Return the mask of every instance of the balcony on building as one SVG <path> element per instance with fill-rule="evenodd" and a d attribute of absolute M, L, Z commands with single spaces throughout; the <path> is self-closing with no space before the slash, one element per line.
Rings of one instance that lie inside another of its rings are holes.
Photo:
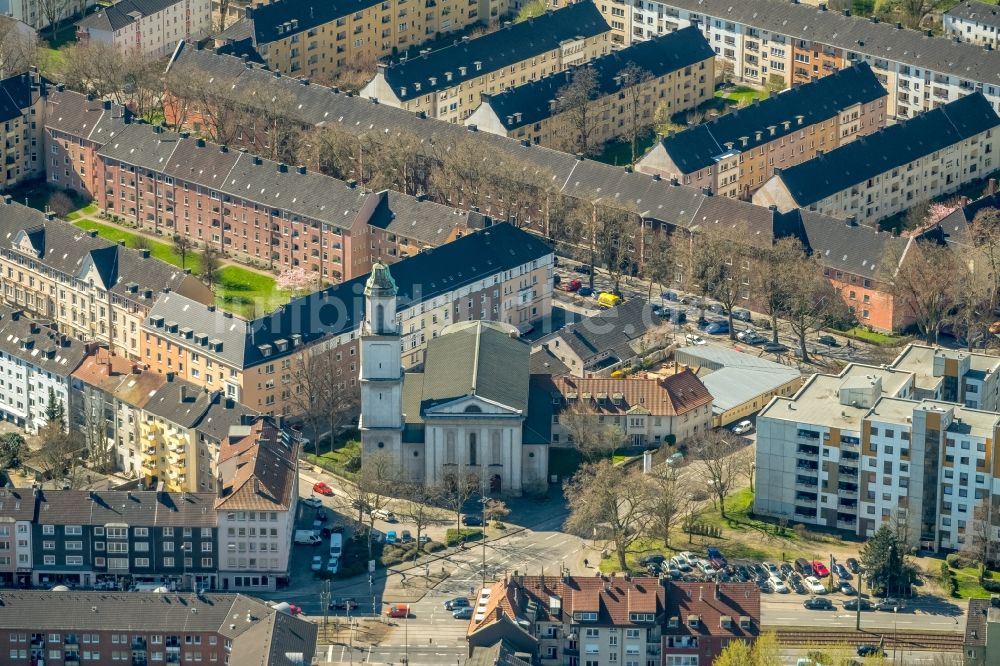
<path fill-rule="evenodd" d="M 698 638 L 691 636 L 669 636 L 666 638 L 667 648 L 686 649 L 698 649 Z"/>
<path fill-rule="evenodd" d="M 817 456 L 820 451 L 820 447 L 817 445 L 799 443 L 797 447 L 797 453 L 800 454 L 813 456 Z"/>
<path fill-rule="evenodd" d="M 800 504 L 807 505 L 815 505 L 817 502 L 817 493 L 801 492 L 796 492 L 796 502 Z"/>
<path fill-rule="evenodd" d="M 810 491 L 815 491 L 818 486 L 818 480 L 816 477 L 801 475 L 797 475 L 795 481 L 795 490 L 803 489 Z"/>

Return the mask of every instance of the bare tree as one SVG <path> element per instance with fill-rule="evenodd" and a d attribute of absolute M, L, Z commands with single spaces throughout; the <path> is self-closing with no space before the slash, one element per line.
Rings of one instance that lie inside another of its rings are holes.
<path fill-rule="evenodd" d="M 86 445 L 82 434 L 74 429 L 66 429 L 62 421 L 54 420 L 42 427 L 37 433 L 38 449 L 35 456 L 56 483 L 61 483 L 75 489 L 79 487 L 81 479 L 79 473 L 79 469 L 81 465 L 80 457 L 85 453 Z"/>
<path fill-rule="evenodd" d="M 393 460 L 384 451 L 364 455 L 361 468 L 353 484 L 347 487 L 347 495 L 352 507 L 358 511 L 358 521 L 367 528 L 368 559 L 372 559 L 373 553 L 372 533 L 374 529 L 375 518 L 374 513 L 386 507 L 390 497 L 390 490 L 398 486 L 399 469 Z"/>
<path fill-rule="evenodd" d="M 314 452 L 318 455 L 320 451 L 319 445 L 326 419 L 324 393 L 328 382 L 327 377 L 335 372 L 332 350 L 315 347 L 305 351 L 294 361 L 291 370 L 292 383 L 295 387 L 292 392 L 291 403 L 294 415 L 302 419 L 311 440 Z M 335 433 L 330 433 L 332 452 Z"/>
<path fill-rule="evenodd" d="M 638 141 L 640 136 L 647 131 L 652 123 L 652 119 L 644 116 L 642 103 L 644 98 L 650 95 L 645 85 L 652 77 L 651 73 L 633 62 L 628 62 L 618 75 L 619 85 L 630 105 L 628 116 L 629 123 L 628 132 L 631 148 L 631 163 L 635 163 L 638 158 Z"/>
<path fill-rule="evenodd" d="M 173 235 L 173 251 L 180 257 L 182 269 L 186 268 L 186 258 L 189 252 L 193 249 L 194 245 L 193 241 L 187 236 L 179 233 Z"/>
<path fill-rule="evenodd" d="M 920 29 L 922 21 L 934 10 L 937 5 L 936 0 L 895 0 L 895 4 L 901 16 L 902 21 L 906 27 L 915 30 Z"/>
<path fill-rule="evenodd" d="M 17 21 L 6 17 L 0 17 L 0 78 L 6 78 L 22 72 L 26 72 L 30 67 L 37 64 L 37 41 L 31 31 L 26 29 L 22 32 L 23 25 Z"/>
<path fill-rule="evenodd" d="M 52 32 L 54 41 L 58 39 L 61 21 L 65 18 L 72 3 L 72 0 L 37 0 L 36 4 L 38 8 L 40 15 L 44 18 Z"/>
<path fill-rule="evenodd" d="M 613 284 L 613 291 L 618 293 L 624 272 L 632 267 L 630 248 L 634 247 L 631 240 L 642 221 L 635 215 L 620 207 L 596 206 L 595 240 L 597 253 L 605 265 Z"/>
<path fill-rule="evenodd" d="M 798 340 L 800 356 L 805 363 L 810 361 L 806 342 L 808 333 L 822 328 L 835 322 L 849 320 L 852 316 L 848 308 L 836 290 L 826 279 L 818 261 L 803 255 L 782 267 L 789 287 L 785 294 L 780 310 Z"/>
<path fill-rule="evenodd" d="M 565 524 L 565 530 L 583 537 L 595 537 L 602 535 L 613 543 L 620 570 L 627 571 L 626 554 L 629 547 L 642 533 L 642 529 L 647 521 L 649 509 L 649 496 L 647 483 L 641 474 L 629 470 L 622 466 L 616 466 L 606 459 L 598 462 L 586 464 L 563 486 L 570 512 Z"/>
<path fill-rule="evenodd" d="M 401 498 L 405 500 L 400 511 L 401 516 L 408 522 L 414 525 L 415 531 L 415 537 L 418 547 L 414 555 L 414 561 L 420 551 L 421 537 L 429 526 L 440 523 L 439 511 L 434 505 L 441 502 L 440 489 L 417 482 L 419 483 L 408 483 L 401 486 Z"/>
<path fill-rule="evenodd" d="M 200 256 L 201 264 L 201 278 L 210 288 L 214 289 L 218 281 L 221 264 L 221 255 L 218 250 L 210 246 L 206 246 L 203 250 Z"/>
<path fill-rule="evenodd" d="M 753 447 L 748 447 L 741 452 L 737 454 L 737 460 L 739 467 L 740 473 L 747 479 L 751 493 L 754 493 L 754 483 L 757 469 L 756 464 L 756 456 Z"/>
<path fill-rule="evenodd" d="M 598 119 L 594 104 L 599 88 L 599 83 L 596 71 L 592 67 L 582 66 L 567 72 L 569 83 L 557 90 L 556 114 L 563 116 L 565 123 L 565 130 L 558 139 L 559 148 L 575 153 L 588 154 L 596 147 L 592 145 L 591 137 L 597 128 Z"/>
<path fill-rule="evenodd" d="M 894 245 L 890 247 L 880 264 L 881 278 L 888 285 L 897 307 L 911 316 L 920 333 L 926 339 L 936 343 L 942 326 L 946 323 L 949 314 L 959 302 L 963 281 L 956 277 L 964 273 L 964 268 L 950 249 L 932 242 L 912 239 L 905 248 Z"/>
<path fill-rule="evenodd" d="M 105 416 L 105 411 L 108 406 L 103 391 L 87 388 L 83 392 L 80 400 L 76 401 L 79 405 L 77 412 L 78 418 L 73 426 L 81 433 L 84 442 L 89 452 L 89 460 L 94 469 L 100 472 L 108 472 L 115 468 L 115 454 L 113 443 L 108 440 L 108 422 Z"/>
<path fill-rule="evenodd" d="M 966 540 L 961 552 L 977 563 L 980 571 L 980 580 L 984 579 L 987 568 L 996 560 L 996 552 L 997 544 L 994 535 L 996 529 L 997 517 L 992 515 L 992 507 L 988 497 L 980 500 L 975 506 L 971 523 L 967 532 Z"/>
<path fill-rule="evenodd" d="M 719 509 L 721 517 L 726 518 L 725 499 L 733 489 L 740 475 L 740 451 L 746 444 L 729 431 L 720 429 L 706 432 L 688 443 L 688 452 L 693 462 L 691 468 L 702 479 L 713 498 L 713 504 Z"/>
<path fill-rule="evenodd" d="M 672 281 L 674 267 L 671 260 L 670 238 L 665 230 L 661 229 L 653 233 L 644 250 L 645 254 L 643 273 L 649 282 L 647 300 L 653 300 L 653 286 L 658 285 L 661 289 Z"/>
<path fill-rule="evenodd" d="M 966 262 L 972 271 L 987 275 L 991 288 L 990 309 L 996 309 L 1000 295 L 1000 209 L 993 207 L 987 207 L 979 210 L 975 215 L 969 229 L 969 236 L 975 251 L 974 255 L 965 257 Z"/>
<path fill-rule="evenodd" d="M 688 481 L 681 476 L 676 468 L 670 465 L 662 464 L 655 467 L 646 478 L 647 482 L 649 521 L 646 527 L 648 536 L 662 539 L 665 546 L 669 547 L 671 530 L 690 513 L 692 506 L 691 498 L 693 489 Z"/>
<path fill-rule="evenodd" d="M 600 413 L 590 400 L 579 397 L 559 414 L 559 424 L 567 433 L 574 446 L 589 463 L 610 457 L 613 451 L 624 444 L 626 436 L 624 430 L 610 423 L 600 423 Z"/>
<path fill-rule="evenodd" d="M 782 311 L 794 286 L 784 268 L 801 260 L 805 256 L 804 249 L 798 239 L 789 237 L 781 239 L 772 245 L 761 249 L 750 258 L 750 275 L 754 292 L 759 298 L 763 310 L 770 318 L 773 342 L 778 342 L 778 316 Z"/>
<path fill-rule="evenodd" d="M 482 490 L 482 478 L 459 465 L 456 469 L 445 474 L 443 482 L 437 491 L 444 505 L 455 514 L 455 529 L 460 533 L 461 527 L 461 518 L 466 502 Z"/>

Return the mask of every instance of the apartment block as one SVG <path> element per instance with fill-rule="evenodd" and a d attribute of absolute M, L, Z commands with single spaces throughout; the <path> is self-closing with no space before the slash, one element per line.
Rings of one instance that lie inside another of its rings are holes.
<path fill-rule="evenodd" d="M 981 94 L 976 93 L 882 130 L 800 164 L 779 170 L 753 196 L 753 203 L 763 206 L 775 205 L 779 211 L 786 212 L 796 208 L 808 208 L 836 218 L 854 217 L 863 224 L 873 224 L 935 197 L 955 191 L 968 182 L 985 177 L 997 167 L 996 155 L 1000 142 L 1000 117 Z"/>
<path fill-rule="evenodd" d="M 573 433 L 559 421 L 563 414 L 592 415 L 595 428 L 613 426 L 619 429 L 630 446 L 657 446 L 682 442 L 712 429 L 712 394 L 691 370 L 682 370 L 676 374 L 658 378 L 580 378 L 565 376 L 552 378 L 553 392 L 552 445 L 573 447 Z"/>
<path fill-rule="evenodd" d="M 711 666 L 732 640 L 752 644 L 761 633 L 760 592 L 753 583 L 671 582 L 666 583 L 666 616 L 662 639 L 663 645 L 664 664 L 676 666 Z"/>
<path fill-rule="evenodd" d="M 125 57 L 145 57 L 155 59 L 170 55 L 180 40 L 198 41 L 208 35 L 212 29 L 210 0 L 121 0 L 109 6 L 104 6 L 76 23 L 77 40 L 101 42 L 112 46 Z"/>
<path fill-rule="evenodd" d="M 80 341 L 103 342 L 124 356 L 139 358 L 139 327 L 157 297 L 165 290 L 184 295 L 199 303 L 210 302 L 213 298 L 209 289 L 192 275 L 151 257 L 148 250 L 131 250 L 96 237 L 96 232 L 88 232 L 15 202 L 8 196 L 0 200 L 0 231 L 10 244 L 0 250 L 0 286 L 3 302 L 33 317 L 54 322 L 59 332 Z"/>
<path fill-rule="evenodd" d="M 378 59 L 403 53 L 455 31 L 498 22 L 514 8 L 507 0 L 444 0 L 420 6 L 408 6 L 405 0 L 365 0 L 356 3 L 312 5 L 305 0 L 279 0 L 243 9 L 244 18 L 231 26 L 216 39 L 224 44 L 236 42 L 249 43 L 272 69 L 288 74 L 328 80 L 339 70 L 352 63 L 374 62 Z"/>
<path fill-rule="evenodd" d="M 640 172 L 660 175 L 725 196 L 747 199 L 772 176 L 775 170 L 797 164 L 852 142 L 857 138 L 883 129 L 886 121 L 886 92 L 867 64 L 862 63 L 818 80 L 795 87 L 741 109 L 736 109 L 710 121 L 667 136 L 660 141 L 635 166 Z"/>
<path fill-rule="evenodd" d="M 1000 52 L 967 43 L 956 43 L 953 39 L 905 29 L 900 24 L 853 16 L 850 10 L 832 11 L 823 2 L 817 6 L 780 0 L 757 0 L 735 3 L 725 0 L 667 0 L 642 3 L 641 10 L 628 3 L 609 0 L 599 4 L 605 17 L 616 11 L 620 13 L 615 38 L 625 44 L 695 24 L 703 31 L 721 59 L 716 70 L 728 69 L 737 80 L 778 89 L 818 78 L 861 61 L 867 62 L 888 92 L 887 111 L 890 117 L 908 118 L 979 90 L 1000 111 L 1000 86 L 994 75 L 1000 68 Z"/>
<path fill-rule="evenodd" d="M 659 108 L 669 114 L 680 113 L 700 105 L 714 94 L 714 53 L 698 30 L 689 28 L 615 51 L 582 65 L 595 73 L 597 83 L 594 100 L 591 104 L 592 124 L 587 142 L 595 147 L 613 139 L 629 136 L 632 131 L 650 127 Z M 465 120 L 465 125 L 481 130 L 559 149 L 576 145 L 575 135 L 580 131 L 568 117 L 570 112 L 556 105 L 561 91 L 581 68 L 575 68 L 507 89 L 497 94 L 482 94 L 482 104 Z M 630 64 L 640 69 L 642 78 L 632 81 L 622 78 L 623 72 Z"/>
<path fill-rule="evenodd" d="M 758 416 L 758 488 L 754 509 L 762 514 L 849 531 L 861 537 L 869 536 L 884 522 L 901 531 L 910 545 L 932 550 L 962 548 L 974 528 L 976 507 L 985 501 L 995 508 L 994 479 L 1000 472 L 993 450 L 1000 425 L 997 409 L 999 359 L 980 354 L 911 345 L 889 366 L 850 365 L 838 375 L 814 375 L 795 396 L 775 398 Z M 997 520 L 991 517 L 989 529 L 992 538 L 1000 537 Z"/>
<path fill-rule="evenodd" d="M 176 372 L 178 377 L 212 390 L 222 390 L 226 396 L 262 413 L 282 414 L 294 412 L 297 399 L 292 380 L 306 352 L 334 354 L 337 375 L 345 386 L 355 387 L 358 370 L 358 332 L 364 309 L 365 276 L 295 299 L 271 314 L 247 321 L 177 294 L 167 294 L 157 302 L 143 329 L 143 361 L 156 373 Z M 403 365 L 408 368 L 422 362 L 426 343 L 451 323 L 481 318 L 517 326 L 549 316 L 551 310 L 553 251 L 537 237 L 507 224 L 498 224 L 393 264 L 392 272 L 399 290 L 397 313 L 402 335 Z"/>
<path fill-rule="evenodd" d="M 506 25 L 500 30 L 417 56 L 379 65 L 377 74 L 360 92 L 362 97 L 378 99 L 380 103 L 424 114 L 428 117 L 455 123 L 463 122 L 479 106 L 482 93 L 493 94 L 585 63 L 611 51 L 609 28 L 594 5 L 588 2 L 580 2 L 519 23 Z"/>
<path fill-rule="evenodd" d="M 18 20 L 37 30 L 44 29 L 50 25 L 49 19 L 50 15 L 57 15 L 60 22 L 78 15 L 95 5 L 97 0 L 81 0 L 81 2 L 65 3 L 52 7 L 47 6 L 44 0 L 0 0 L 0 15 L 6 15 Z"/>
<path fill-rule="evenodd" d="M 56 331 L 50 323 L 29 319 L 23 311 L 0 304 L 0 417 L 30 432 L 36 432 L 48 423 L 46 412 L 51 400 L 62 407 L 65 413 L 69 413 L 72 400 L 70 375 L 81 363 L 86 353 L 85 346 Z"/>
<path fill-rule="evenodd" d="M 1000 47 L 1000 11 L 997 6 L 973 0 L 965 0 L 945 12 L 942 17 L 942 21 L 944 33 L 961 41 L 994 48 Z"/>
<path fill-rule="evenodd" d="M 35 71 L 13 75 L 0 81 L 0 154 L 0 191 L 36 177 L 42 172 L 44 156 L 40 156 L 37 128 L 43 119 L 41 114 L 48 83 Z M 19 39 L 12 32 L 6 39 Z"/>
<path fill-rule="evenodd" d="M 221 485 L 215 505 L 218 515 L 220 554 L 220 589 L 264 590 L 273 591 L 279 582 L 287 583 L 299 491 L 298 461 L 299 445 L 289 429 L 283 428 L 280 422 L 258 417 L 252 424 L 231 427 L 220 448 L 218 463 Z"/>
<path fill-rule="evenodd" d="M 78 666 L 82 663 L 97 666 L 198 663 L 242 664 L 253 663 L 263 666 L 280 666 L 291 663 L 285 654 L 301 655 L 301 663 L 312 663 L 318 630 L 315 625 L 254 598 L 241 595 L 206 592 L 196 594 L 21 590 L 8 591 L 0 608 L 0 649 L 6 664 L 40 666 L 53 663 Z"/>
<path fill-rule="evenodd" d="M 479 590 L 478 599 L 473 601 L 476 610 L 469 627 L 467 637 L 470 654 L 477 648 L 490 647 L 503 640 L 519 652 L 527 652 L 543 666 L 580 664 L 589 661 L 596 664 L 661 664 L 661 635 L 666 605 L 666 590 L 656 577 L 576 576 L 561 575 L 537 576 L 520 575 L 516 573 Z"/>

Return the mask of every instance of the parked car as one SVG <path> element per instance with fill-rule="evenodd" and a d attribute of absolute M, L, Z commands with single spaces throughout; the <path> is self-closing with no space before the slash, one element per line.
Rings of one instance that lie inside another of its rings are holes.
<path fill-rule="evenodd" d="M 394 523 L 398 521 L 394 513 L 385 509 L 377 509 L 371 513 L 373 518 L 384 521 L 390 523 Z"/>
<path fill-rule="evenodd" d="M 851 584 L 851 583 L 845 580 L 842 580 L 839 585 L 839 591 L 844 594 L 850 596 L 857 595 L 857 591 Z"/>
<path fill-rule="evenodd" d="M 780 343 L 771 342 L 767 342 L 760 346 L 764 351 L 777 354 L 787 352 L 788 348 L 784 345 Z"/>
<path fill-rule="evenodd" d="M 746 344 L 757 346 L 765 343 L 769 340 L 755 331 L 751 330 L 741 332 L 744 336 L 740 340 Z"/>
<path fill-rule="evenodd" d="M 720 303 L 711 303 L 705 308 L 709 311 L 718 314 L 722 315 L 726 315 L 727 311 L 725 307 Z"/>
<path fill-rule="evenodd" d="M 581 296 L 588 297 L 593 295 L 594 291 L 591 287 L 585 286 L 578 289 L 577 293 Z"/>
<path fill-rule="evenodd" d="M 455 610 L 459 608 L 471 606 L 470 601 L 465 597 L 458 597 L 451 599 L 444 602 L 444 608 L 447 610 Z"/>
<path fill-rule="evenodd" d="M 639 561 L 640 566 L 648 566 L 651 564 L 661 565 L 666 559 L 664 555 L 654 554 L 656 555 L 644 556 Z"/>
<path fill-rule="evenodd" d="M 771 562 L 767 561 L 763 562 L 763 566 L 769 576 L 773 576 L 780 577 L 780 570 L 776 564 Z"/>
<path fill-rule="evenodd" d="M 750 311 L 744 308 L 740 308 L 736 307 L 738 308 L 733 308 L 732 313 L 733 318 L 741 321 L 750 322 L 752 318 Z"/>
<path fill-rule="evenodd" d="M 757 580 L 758 589 L 763 593 L 770 593 L 773 591 L 770 584 L 769 579 Z"/>
<path fill-rule="evenodd" d="M 473 608 L 469 607 L 465 607 L 455 610 L 452 614 L 453 619 L 466 620 L 471 619 L 473 615 Z"/>
<path fill-rule="evenodd" d="M 754 427 L 751 421 L 747 420 L 743 420 L 732 428 L 732 432 L 737 435 L 743 435 L 752 432 Z"/>
<path fill-rule="evenodd" d="M 706 345 L 707 343 L 703 338 L 695 334 L 688 333 L 685 337 L 686 342 L 690 345 Z"/>
<path fill-rule="evenodd" d="M 303 505 L 313 508 L 318 508 L 322 506 L 322 502 L 319 498 L 315 497 L 309 497 L 301 501 Z"/>
<path fill-rule="evenodd" d="M 794 566 L 796 570 L 800 573 L 805 576 L 813 575 L 813 571 L 812 566 L 810 562 L 804 558 L 799 558 L 795 560 Z"/>
<path fill-rule="evenodd" d="M 708 546 L 707 553 L 710 560 L 716 561 L 716 560 L 720 561 L 723 567 L 729 565 L 726 559 L 718 548 L 713 546 Z"/>
<path fill-rule="evenodd" d="M 393 544 L 397 543 L 397 532 L 394 530 L 388 530 L 386 534 L 386 544 Z"/>
<path fill-rule="evenodd" d="M 321 555 L 316 555 L 312 557 L 311 570 L 315 572 L 321 571 L 323 567 L 323 559 Z"/>
<path fill-rule="evenodd" d="M 355 599 L 347 597 L 349 598 L 336 598 L 331 601 L 329 605 L 329 610 L 352 610 L 356 609 L 360 606 Z"/>
<path fill-rule="evenodd" d="M 820 578 L 826 577 L 830 575 L 830 571 L 824 563 L 818 560 L 811 561 L 811 563 L 814 575 Z"/>
<path fill-rule="evenodd" d="M 583 286 L 581 279 L 574 279 L 569 281 L 564 285 L 562 287 L 563 290 L 567 292 L 576 292 Z"/>
<path fill-rule="evenodd" d="M 408 543 L 412 541 L 412 536 L 410 530 L 403 530 L 400 535 L 400 539 L 402 543 Z"/>
<path fill-rule="evenodd" d="M 558 274 L 554 274 L 553 277 L 553 285 L 559 285 L 561 281 L 561 276 Z"/>
<path fill-rule="evenodd" d="M 804 586 L 800 577 L 796 577 L 791 580 L 790 583 L 791 586 L 794 591 L 799 594 L 804 594 L 808 593 L 808 591 L 805 586 Z"/>
<path fill-rule="evenodd" d="M 620 296 L 610 292 L 601 292 L 598 297 L 597 301 L 599 306 L 602 308 L 608 309 L 613 308 L 620 304 L 622 300 Z"/>
<path fill-rule="evenodd" d="M 573 267 L 573 271 L 580 274 L 589 275 L 591 272 L 591 266 L 584 264 L 580 264 Z"/>
<path fill-rule="evenodd" d="M 839 578 L 849 580 L 853 577 L 851 574 L 843 564 L 839 563 L 835 563 L 833 569 Z"/>
<path fill-rule="evenodd" d="M 681 324 L 685 323 L 687 319 L 687 315 L 685 311 L 680 309 L 665 307 L 660 308 L 654 308 L 654 312 L 657 316 L 677 324 Z"/>
<path fill-rule="evenodd" d="M 874 606 L 875 610 L 890 612 L 895 612 L 905 607 L 901 600 L 894 598 L 889 598 L 887 597 L 876 602 Z"/>
<path fill-rule="evenodd" d="M 420 544 L 425 544 L 430 542 L 430 537 L 426 534 L 421 534 L 418 540 L 419 545 Z"/>
<path fill-rule="evenodd" d="M 718 574 L 718 570 L 713 567 L 711 563 L 705 560 L 699 560 L 698 566 L 702 573 L 707 577 L 712 577 Z"/>
<path fill-rule="evenodd" d="M 776 576 L 772 576 L 768 581 L 771 586 L 775 592 L 785 594 L 789 593 L 789 589 L 785 583 L 780 578 Z"/>
<path fill-rule="evenodd" d="M 680 296 L 677 292 L 670 290 L 661 293 L 661 299 L 665 301 L 672 301 L 677 302 L 680 300 Z"/>
<path fill-rule="evenodd" d="M 839 347 L 839 342 L 831 335 L 820 335 L 817 339 L 818 343 L 831 347 Z"/>
<path fill-rule="evenodd" d="M 691 567 L 686 559 L 682 559 L 678 557 L 673 557 L 669 562 L 670 565 L 682 572 L 687 572 L 691 571 Z"/>
<path fill-rule="evenodd" d="M 390 618 L 408 618 L 410 615 L 409 604 L 397 603 L 399 604 L 393 604 L 388 607 L 385 614 Z"/>
<path fill-rule="evenodd" d="M 465 514 L 462 518 L 462 524 L 466 526 L 482 526 L 483 524 L 482 517 L 477 514 Z"/>
<path fill-rule="evenodd" d="M 326 570 L 331 574 L 336 574 L 339 570 L 339 558 L 331 557 L 327 564 Z"/>
<path fill-rule="evenodd" d="M 804 602 L 804 608 L 812 610 L 828 610 L 834 608 L 833 604 L 829 599 L 821 597 L 811 597 Z"/>
<path fill-rule="evenodd" d="M 319 481 L 313 485 L 313 492 L 321 495 L 328 496 L 333 496 L 334 494 L 333 490 L 323 481 Z"/>
<path fill-rule="evenodd" d="M 807 576 L 804 581 L 805 585 L 810 592 L 814 594 L 826 594 L 827 590 L 820 580 L 814 576 Z"/>
<path fill-rule="evenodd" d="M 860 564 L 857 559 L 853 558 L 848 558 L 846 561 L 847 566 L 850 571 L 855 574 L 859 574 L 861 570 Z"/>
<path fill-rule="evenodd" d="M 325 510 L 321 508 L 316 513 L 313 519 L 320 522 L 324 522 L 328 519 L 328 515 Z"/>
<path fill-rule="evenodd" d="M 856 651 L 858 656 L 864 657 L 873 656 L 885 656 L 885 651 L 880 646 L 871 644 L 863 644 L 858 646 Z"/>
<path fill-rule="evenodd" d="M 704 329 L 707 334 L 714 335 L 721 335 L 729 333 L 729 324 L 725 321 L 712 322 Z"/>

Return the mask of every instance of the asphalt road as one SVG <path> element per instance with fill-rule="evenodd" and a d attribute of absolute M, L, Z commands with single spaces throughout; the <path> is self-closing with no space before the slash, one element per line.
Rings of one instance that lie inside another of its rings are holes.
<path fill-rule="evenodd" d="M 897 613 L 877 611 L 861 611 L 861 627 L 869 629 L 879 629 L 891 632 L 894 628 L 905 631 L 928 631 L 957 632 L 964 631 L 965 621 L 965 606 L 935 597 L 906 602 L 904 607 Z M 761 601 L 762 624 L 766 626 L 823 627 L 840 627 L 854 629 L 856 620 L 856 612 L 842 609 L 843 595 L 829 595 L 836 608 L 832 610 L 807 610 L 803 608 L 804 596 L 792 593 L 787 595 L 763 594 Z"/>

